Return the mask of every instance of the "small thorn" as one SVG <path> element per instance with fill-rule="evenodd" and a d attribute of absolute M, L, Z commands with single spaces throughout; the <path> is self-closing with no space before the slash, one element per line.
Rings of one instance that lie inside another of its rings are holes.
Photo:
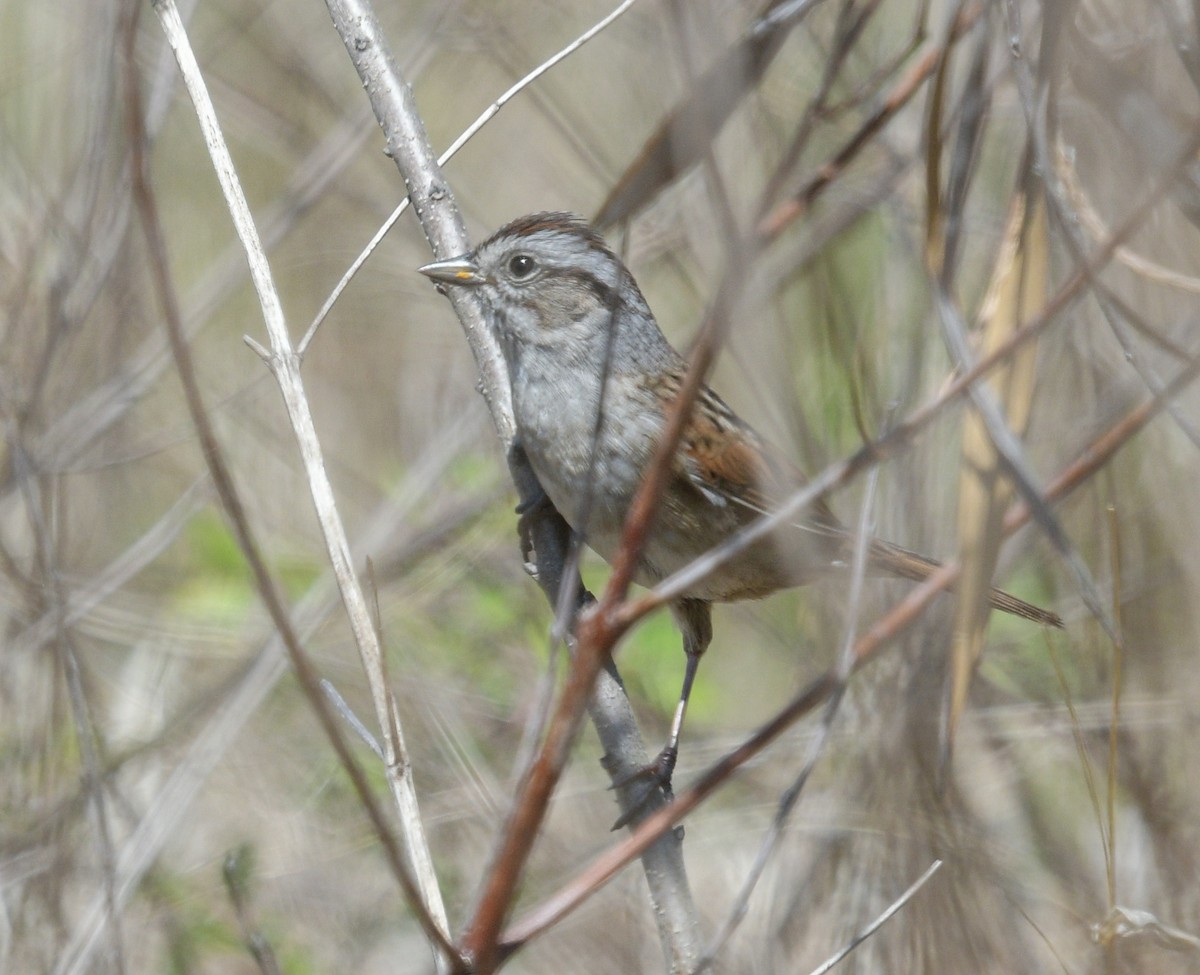
<path fill-rule="evenodd" d="M 270 365 L 272 356 L 268 349 L 250 335 L 243 335 L 243 341 L 266 363 Z"/>

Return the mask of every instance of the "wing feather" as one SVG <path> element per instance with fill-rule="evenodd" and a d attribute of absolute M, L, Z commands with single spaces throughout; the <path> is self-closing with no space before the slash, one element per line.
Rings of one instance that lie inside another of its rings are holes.
<path fill-rule="evenodd" d="M 715 505 L 734 504 L 758 514 L 769 514 L 806 483 L 805 477 L 731 410 L 717 394 L 705 387 L 701 391 L 697 407 L 684 433 L 679 454 L 681 472 L 693 487 Z M 822 499 L 811 506 L 801 526 L 843 535 L 844 530 Z"/>

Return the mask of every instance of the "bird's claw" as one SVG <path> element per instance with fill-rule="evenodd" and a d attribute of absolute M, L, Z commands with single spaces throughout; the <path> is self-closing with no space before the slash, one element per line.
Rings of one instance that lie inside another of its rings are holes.
<path fill-rule="evenodd" d="M 537 496 L 528 499 L 517 505 L 515 511 L 518 516 L 517 527 L 522 558 L 527 570 L 532 575 L 536 573 L 536 564 L 533 560 L 534 544 L 532 536 L 532 526 L 536 520 L 546 508 L 551 507 L 551 503 L 545 492 L 539 489 Z"/>
<path fill-rule="evenodd" d="M 674 800 L 671 780 L 678 756 L 678 748 L 669 744 L 648 764 L 634 769 L 614 780 L 609 789 L 620 790 L 642 783 L 641 788 L 631 798 L 626 808 L 610 828 L 615 831 L 623 828 L 645 811 L 660 789 L 666 803 Z"/>

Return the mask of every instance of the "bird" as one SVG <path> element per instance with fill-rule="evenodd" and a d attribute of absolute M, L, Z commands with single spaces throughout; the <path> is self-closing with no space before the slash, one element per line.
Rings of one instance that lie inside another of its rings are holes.
<path fill-rule="evenodd" d="M 649 465 L 687 371 L 687 363 L 666 339 L 629 269 L 602 237 L 577 215 L 561 212 L 538 212 L 511 221 L 466 254 L 422 266 L 419 271 L 444 288 L 473 289 L 503 352 L 511 386 L 516 442 L 528 458 L 546 496 L 578 537 L 611 564 L 617 552 L 627 512 Z M 706 385 L 702 385 L 673 456 L 659 506 L 636 566 L 634 581 L 650 588 L 774 509 L 806 483 L 803 473 Z M 761 597 L 812 581 L 850 563 L 855 538 L 820 498 L 804 514 L 727 560 L 671 603 L 671 612 L 681 632 L 686 661 L 681 692 L 664 749 L 641 773 L 669 792 L 687 705 L 699 662 L 712 640 L 711 605 Z M 873 537 L 866 548 L 869 570 L 920 582 L 939 568 L 940 562 Z M 995 588 L 988 596 L 993 607 L 1047 626 L 1062 627 L 1059 616 Z"/>

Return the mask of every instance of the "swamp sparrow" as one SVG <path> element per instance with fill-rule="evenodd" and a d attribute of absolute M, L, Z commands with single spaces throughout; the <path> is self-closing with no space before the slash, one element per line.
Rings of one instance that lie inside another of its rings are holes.
<path fill-rule="evenodd" d="M 684 378 L 687 365 L 662 334 L 631 273 L 603 240 L 580 219 L 565 213 L 537 213 L 507 224 L 468 255 L 423 266 L 420 271 L 442 285 L 476 288 L 502 346 L 510 376 L 517 437 L 548 497 L 576 534 L 610 563 L 616 553 L 627 512 Z M 774 507 L 804 483 L 803 475 L 771 448 L 711 390 L 703 386 L 684 431 L 635 578 L 649 587 L 701 556 Z M 786 526 L 721 565 L 670 607 L 683 635 L 686 664 L 683 691 L 666 746 L 650 769 L 668 787 L 688 696 L 698 662 L 711 640 L 711 603 L 759 597 L 806 582 L 850 560 L 854 539 L 821 500 L 797 524 Z M 917 581 L 931 575 L 939 563 L 880 540 L 870 541 L 869 568 Z M 1062 626 L 1055 615 L 994 588 L 992 606 L 1047 625 Z"/>

